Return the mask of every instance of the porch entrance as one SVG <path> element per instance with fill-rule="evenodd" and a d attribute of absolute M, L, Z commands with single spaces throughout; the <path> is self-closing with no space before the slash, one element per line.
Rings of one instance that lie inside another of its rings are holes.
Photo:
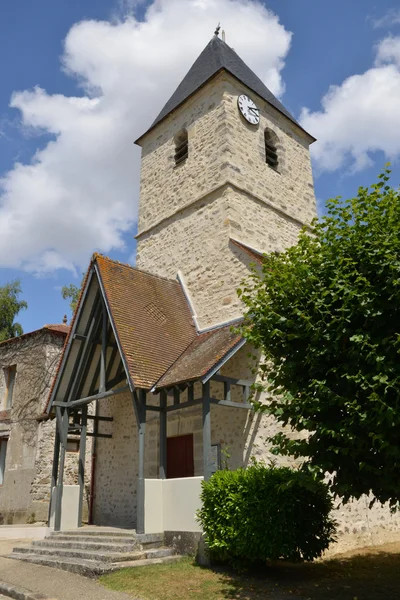
<path fill-rule="evenodd" d="M 194 477 L 194 453 L 193 434 L 186 434 L 188 435 L 183 435 L 167 438 L 167 478 L 177 478 Z"/>

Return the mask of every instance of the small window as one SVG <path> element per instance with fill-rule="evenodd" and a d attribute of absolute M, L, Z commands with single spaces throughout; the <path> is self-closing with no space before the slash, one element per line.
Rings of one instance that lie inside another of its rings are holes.
<path fill-rule="evenodd" d="M 77 453 L 79 452 L 80 446 L 80 440 L 75 438 L 67 438 L 66 452 Z"/>
<path fill-rule="evenodd" d="M 5 471 L 6 458 L 7 448 L 8 439 L 6 438 L 1 438 L 0 441 L 0 485 L 2 485 L 4 481 Z"/>
<path fill-rule="evenodd" d="M 264 133 L 265 147 L 265 159 L 267 164 L 272 168 L 277 170 L 278 166 L 278 155 L 277 150 L 278 138 L 274 132 L 268 129 L 266 129 Z"/>
<path fill-rule="evenodd" d="M 6 386 L 5 387 L 4 408 L 9 410 L 12 406 L 12 402 L 14 386 L 16 373 L 16 365 L 14 365 L 9 367 L 4 370 L 5 378 L 5 382 Z"/>
<path fill-rule="evenodd" d="M 188 135 L 186 130 L 181 131 L 175 138 L 175 164 L 176 166 L 180 164 L 185 161 L 188 157 Z"/>

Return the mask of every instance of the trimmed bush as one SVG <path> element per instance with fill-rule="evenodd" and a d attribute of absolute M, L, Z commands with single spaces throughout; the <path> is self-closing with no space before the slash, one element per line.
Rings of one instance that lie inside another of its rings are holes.
<path fill-rule="evenodd" d="M 197 515 L 206 537 L 212 558 L 229 562 L 235 565 L 256 563 L 281 559 L 292 561 L 309 560 L 319 557 L 334 539 L 335 523 L 331 517 L 332 501 L 328 488 L 322 481 L 316 480 L 308 473 L 284 467 L 266 467 L 260 464 L 254 464 L 247 469 L 241 469 L 234 471 L 217 471 L 208 482 L 203 482 L 201 498 L 202 506 Z"/>

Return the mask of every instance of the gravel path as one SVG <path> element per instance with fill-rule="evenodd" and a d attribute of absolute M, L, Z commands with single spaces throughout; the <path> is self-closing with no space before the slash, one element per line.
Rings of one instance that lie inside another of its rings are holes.
<path fill-rule="evenodd" d="M 107 590 L 95 581 L 72 573 L 48 567 L 5 558 L 16 545 L 28 545 L 31 540 L 0 540 L 0 581 L 19 587 L 25 588 L 31 592 L 43 594 L 54 600 L 132 600 L 132 596 L 123 593 Z M 4 597 L 0 596 L 0 600 Z"/>

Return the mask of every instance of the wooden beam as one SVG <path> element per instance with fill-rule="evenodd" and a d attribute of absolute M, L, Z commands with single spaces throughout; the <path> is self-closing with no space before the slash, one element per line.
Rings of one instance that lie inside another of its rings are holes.
<path fill-rule="evenodd" d="M 173 402 L 175 406 L 180 404 L 180 392 L 179 388 L 174 387 L 173 390 Z"/>
<path fill-rule="evenodd" d="M 146 391 L 141 389 L 139 391 L 139 413 L 140 417 L 138 425 L 138 433 L 139 437 L 138 468 L 137 503 L 137 522 L 136 531 L 140 534 L 145 533 L 145 443 L 146 421 Z"/>
<path fill-rule="evenodd" d="M 53 498 L 53 491 L 57 484 L 58 473 L 60 452 L 60 435 L 58 426 L 56 421 L 55 433 L 54 448 L 53 454 L 52 473 L 50 493 L 50 500 L 48 514 L 48 526 L 50 527 L 52 496 Z"/>
<path fill-rule="evenodd" d="M 202 415 L 203 437 L 203 472 L 204 480 L 207 481 L 212 476 L 211 467 L 211 421 L 210 398 L 210 383 L 209 381 L 203 384 L 203 406 Z"/>
<path fill-rule="evenodd" d="M 253 405 L 249 403 L 220 400 L 214 398 L 210 398 L 210 402 L 213 404 L 222 406 L 226 406 L 235 408 L 239 408 L 249 410 L 253 409 Z"/>
<path fill-rule="evenodd" d="M 182 403 L 183 404 L 175 405 L 171 405 L 166 407 L 166 411 L 169 412 L 177 410 L 179 410 L 202 404 L 203 400 L 204 399 L 195 399 L 195 400 Z"/>
<path fill-rule="evenodd" d="M 68 425 L 68 410 L 64 409 L 61 423 L 62 431 L 60 431 L 60 437 L 62 441 L 61 444 L 61 449 L 59 465 L 58 481 L 56 495 L 55 513 L 54 528 L 55 531 L 60 531 L 61 527 L 62 509 L 63 483 L 67 437 Z"/>
<path fill-rule="evenodd" d="M 128 385 L 112 390 L 101 393 L 96 394 L 88 397 L 73 401 L 67 403 L 59 401 L 54 402 L 54 406 L 63 408 L 67 407 L 71 408 L 91 403 L 92 401 L 99 400 L 106 398 L 125 392 L 129 390 L 129 386 Z"/>
<path fill-rule="evenodd" d="M 217 375 L 213 375 L 210 379 L 214 381 L 226 383 L 225 382 L 232 384 L 230 385 L 250 386 L 254 383 L 250 380 L 241 379 L 237 379 L 229 377 L 216 374 Z"/>
<path fill-rule="evenodd" d="M 156 412 L 161 412 L 162 410 L 161 408 L 157 406 L 151 405 L 146 404 L 146 410 Z"/>
<path fill-rule="evenodd" d="M 91 342 L 93 337 L 96 333 L 95 329 L 99 312 L 101 306 L 99 301 L 100 297 L 99 293 L 96 293 L 95 299 L 93 304 L 85 333 L 86 340 L 82 343 L 80 345 L 78 352 L 72 371 L 64 397 L 68 401 L 74 398 L 75 394 L 79 393 L 79 387 L 81 380 L 82 372 L 84 368 Z"/>
<path fill-rule="evenodd" d="M 105 305 L 103 300 L 102 307 L 102 332 L 101 330 L 102 338 L 102 343 L 100 359 L 100 373 L 99 392 L 102 393 L 106 391 L 106 371 L 107 349 L 107 336 L 108 338 L 107 329 L 107 314 Z"/>
<path fill-rule="evenodd" d="M 166 409 L 167 405 L 167 395 L 165 390 L 160 391 L 160 406 L 159 429 L 159 479 L 166 479 L 167 473 L 167 413 Z"/>
<path fill-rule="evenodd" d="M 224 395 L 225 401 L 231 401 L 231 390 L 230 386 L 231 386 L 230 382 L 225 381 L 224 384 Z"/>
<path fill-rule="evenodd" d="M 190 384 L 188 388 L 188 392 L 187 396 L 188 398 L 188 402 L 193 402 L 194 400 L 194 383 Z"/>
<path fill-rule="evenodd" d="M 90 420 L 98 421 L 103 422 L 113 422 L 114 418 L 112 417 L 101 416 L 91 415 L 87 415 L 87 419 Z"/>
<path fill-rule="evenodd" d="M 86 449 L 87 421 L 87 417 L 88 407 L 86 404 L 82 409 L 81 429 L 80 436 L 79 458 L 78 473 L 79 494 L 78 515 L 78 527 L 82 527 L 82 521 L 83 501 L 84 493 L 85 471 Z"/>
<path fill-rule="evenodd" d="M 104 434 L 96 432 L 90 433 L 91 432 L 87 433 L 87 437 L 100 438 L 105 438 L 110 439 L 114 436 L 111 434 Z"/>

